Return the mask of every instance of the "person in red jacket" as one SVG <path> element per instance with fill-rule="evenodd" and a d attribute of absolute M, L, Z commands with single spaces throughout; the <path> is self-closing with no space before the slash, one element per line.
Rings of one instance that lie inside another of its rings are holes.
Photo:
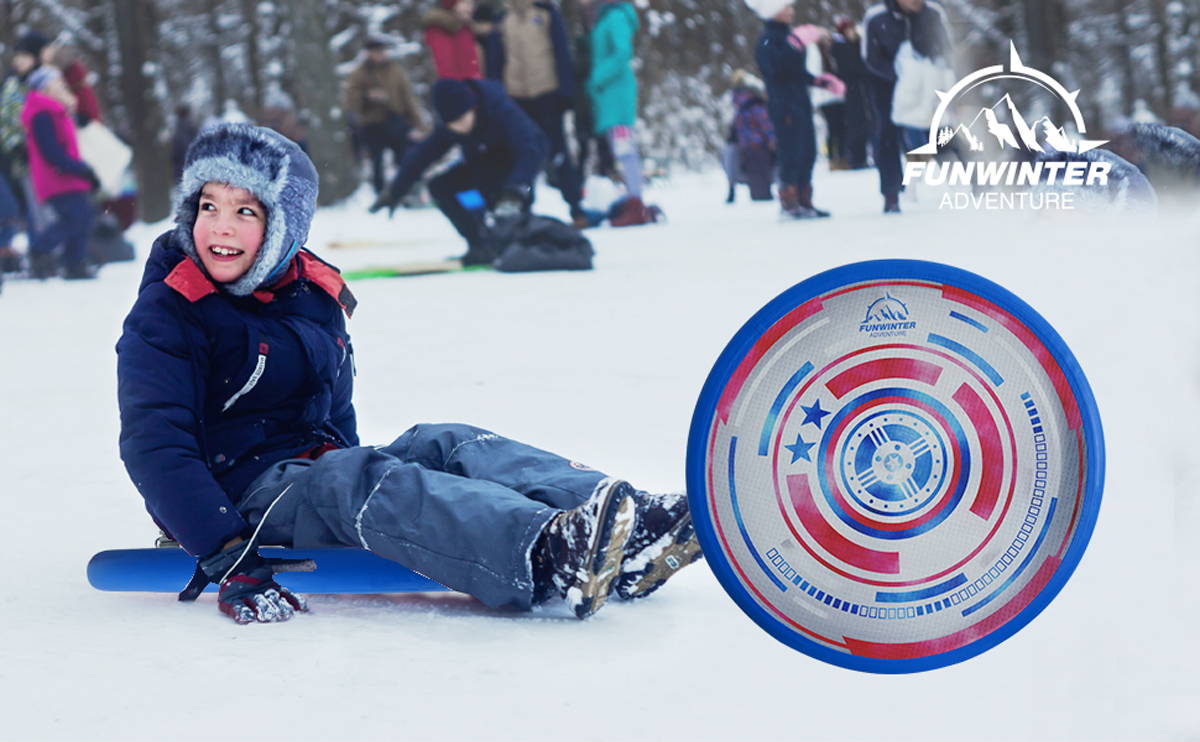
<path fill-rule="evenodd" d="M 77 102 L 75 113 L 76 122 L 80 127 L 85 126 L 92 121 L 103 121 L 98 100 L 94 90 L 88 80 L 89 70 L 80 60 L 76 59 L 65 65 L 62 71 L 63 78 L 67 86 L 75 97 Z"/>
<path fill-rule="evenodd" d="M 491 31 L 487 28 L 478 29 L 472 19 L 475 8 L 474 0 L 438 0 L 438 4 L 427 12 L 423 19 L 425 39 L 431 51 L 438 78 L 461 80 L 472 79 L 482 79 L 485 68 L 482 51 L 476 39 L 476 33 Z"/>

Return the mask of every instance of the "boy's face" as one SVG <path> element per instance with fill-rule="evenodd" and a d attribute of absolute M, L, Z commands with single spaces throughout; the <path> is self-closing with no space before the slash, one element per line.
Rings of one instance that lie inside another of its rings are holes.
<path fill-rule="evenodd" d="M 247 190 L 225 184 L 212 182 L 205 185 L 201 193 L 197 217 L 193 229 L 193 240 L 204 268 L 216 282 L 229 283 L 241 278 L 253 265 L 262 243 L 266 224 L 266 211 L 256 197 Z"/>
<path fill-rule="evenodd" d="M 899 7 L 905 12 L 910 14 L 920 12 L 925 7 L 925 0 L 897 0 Z"/>
<path fill-rule="evenodd" d="M 773 20 L 779 21 L 788 25 L 793 25 L 795 18 L 795 6 L 790 4 L 774 16 Z"/>

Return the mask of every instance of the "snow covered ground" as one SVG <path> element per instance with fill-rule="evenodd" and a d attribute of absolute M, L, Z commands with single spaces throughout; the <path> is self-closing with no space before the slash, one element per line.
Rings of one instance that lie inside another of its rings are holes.
<path fill-rule="evenodd" d="M 363 441 L 386 442 L 415 422 L 468 421 L 563 453 L 652 489 L 682 489 L 686 434 L 697 394 L 716 356 L 742 323 L 766 301 L 807 276 L 846 262 L 883 257 L 928 258 L 975 271 L 1012 290 L 1041 312 L 1067 340 L 1089 378 L 1101 409 L 1107 444 L 1107 488 L 1092 544 L 1070 583 L 1040 617 L 999 647 L 960 665 L 912 676 L 873 676 L 824 665 L 778 643 L 742 614 L 703 564 L 690 568 L 650 601 L 606 607 L 590 621 L 494 612 L 461 595 L 314 596 L 314 613 L 282 625 L 239 627 L 216 613 L 211 596 L 186 606 L 170 595 L 104 594 L 88 588 L 83 566 L 98 549 L 151 545 L 155 532 L 118 460 L 114 345 L 140 276 L 140 265 L 111 266 L 89 284 L 8 282 L 0 296 L 0 555 L 0 740 L 427 740 L 736 740 L 1113 740 L 1200 739 L 1195 538 L 1200 480 L 1200 225 L 1194 216 L 1163 217 L 1152 223 L 1099 217 L 1030 219 L 939 213 L 928 196 L 901 218 L 881 216 L 875 176 L 871 173 L 818 174 L 818 202 L 836 213 L 828 222 L 779 224 L 772 204 L 724 204 L 721 176 L 681 176 L 653 193 L 672 219 L 666 226 L 594 231 L 595 272 L 529 275 L 467 274 L 356 282 L 360 308 L 351 324 L 358 360 L 357 404 Z M 459 242 L 436 211 L 399 212 L 394 220 L 362 214 L 367 196 L 318 215 L 310 245 L 344 268 L 456 254 Z M 334 240 L 392 240 L 394 245 L 321 250 Z M 144 256 L 155 230 L 141 226 L 133 231 Z M 556 193 L 542 191 L 546 211 L 562 210 Z"/>

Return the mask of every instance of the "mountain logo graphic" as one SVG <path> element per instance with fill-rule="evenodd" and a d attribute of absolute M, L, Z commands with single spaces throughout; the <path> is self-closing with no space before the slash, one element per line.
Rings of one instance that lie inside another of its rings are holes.
<path fill-rule="evenodd" d="M 996 65 L 975 71 L 960 80 L 948 91 L 935 91 L 940 102 L 930 126 L 929 143 L 911 151 L 913 155 L 935 154 L 952 143 L 957 143 L 967 151 L 976 153 L 1012 150 L 1036 154 L 1058 152 L 1081 154 L 1101 146 L 1108 141 L 1071 137 L 1065 127 L 1044 116 L 1030 123 L 1008 93 L 991 106 L 982 108 L 969 124 L 944 124 L 943 120 L 955 99 L 985 84 L 999 80 L 1022 80 L 1049 91 L 1061 99 L 1072 115 L 1074 127 L 1081 137 L 1087 133 L 1087 127 L 1077 102 L 1080 90 L 1070 91 L 1050 75 L 1023 64 L 1015 45 L 1010 42 L 1010 58 L 1008 66 Z"/>
<path fill-rule="evenodd" d="M 906 322 L 909 317 L 909 311 L 905 303 L 888 293 L 868 305 L 865 317 L 861 324 L 896 322 Z"/>

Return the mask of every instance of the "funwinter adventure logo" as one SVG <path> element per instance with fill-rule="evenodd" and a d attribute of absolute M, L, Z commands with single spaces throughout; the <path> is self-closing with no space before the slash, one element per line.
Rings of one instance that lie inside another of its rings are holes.
<path fill-rule="evenodd" d="M 928 143 L 908 152 L 903 184 L 921 183 L 931 186 L 967 186 L 972 192 L 945 193 L 938 208 L 1019 209 L 1074 209 L 1074 189 L 1107 185 L 1112 164 L 1083 156 L 1108 142 L 1084 138 L 1088 130 L 1077 101 L 1080 90 L 1070 91 L 1055 78 L 1023 63 L 1015 45 L 1010 42 L 1010 63 L 978 69 L 960 80 L 948 91 L 935 90 L 939 103 L 930 125 Z M 1015 82 L 1033 86 L 1056 97 L 1070 114 L 1074 135 L 1048 114 L 1035 118 L 1024 115 L 1010 93 L 1005 91 L 993 104 L 982 106 L 974 117 L 955 124 L 950 113 L 962 107 L 962 99 L 985 86 L 1012 86 Z"/>
<path fill-rule="evenodd" d="M 910 321 L 910 312 L 906 303 L 889 292 L 872 302 L 867 308 L 865 316 L 859 327 L 859 333 L 868 333 L 870 337 L 884 337 L 905 336 L 908 331 L 916 328 L 916 321 Z"/>

